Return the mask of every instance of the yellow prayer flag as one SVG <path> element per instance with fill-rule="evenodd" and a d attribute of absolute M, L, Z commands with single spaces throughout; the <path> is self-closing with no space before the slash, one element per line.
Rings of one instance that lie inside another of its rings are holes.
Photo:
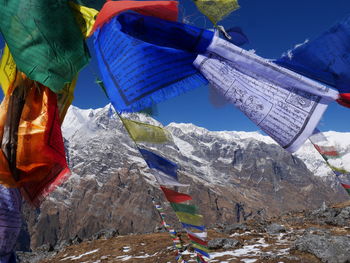
<path fill-rule="evenodd" d="M 0 64 L 0 84 L 5 96 L 10 86 L 15 80 L 17 72 L 17 67 L 7 45 L 5 45 L 2 58 Z M 57 101 L 60 119 L 62 123 L 68 109 L 72 102 L 74 97 L 73 93 L 76 85 L 77 77 L 70 83 L 66 84 L 62 90 L 57 94 Z"/>
<path fill-rule="evenodd" d="M 0 64 L 0 84 L 4 93 L 4 95 L 6 95 L 10 85 L 14 82 L 16 75 L 17 70 L 15 62 L 11 54 L 7 45 L 5 45 L 3 52 L 3 53 Z"/>
<path fill-rule="evenodd" d="M 195 248 L 199 249 L 207 253 L 210 253 L 210 251 L 208 247 L 201 245 L 192 241 L 192 247 Z"/>
<path fill-rule="evenodd" d="M 187 224 L 196 225 L 194 226 L 199 226 L 203 225 L 203 216 L 198 214 L 191 214 L 183 212 L 176 212 L 176 214 L 180 222 Z"/>
<path fill-rule="evenodd" d="M 57 103 L 60 119 L 60 120 L 61 125 L 63 121 L 67 111 L 70 105 L 71 105 L 74 98 L 74 92 L 76 85 L 78 75 L 72 81 L 71 83 L 66 84 L 62 90 L 58 93 L 57 94 Z"/>
<path fill-rule="evenodd" d="M 208 17 L 211 22 L 215 25 L 226 16 L 230 14 L 232 12 L 239 8 L 238 0 L 194 0 L 195 3 L 197 7 L 200 11 L 201 12 Z"/>
<path fill-rule="evenodd" d="M 69 3 L 73 10 L 75 14 L 75 17 L 84 36 L 86 39 L 90 34 L 92 29 L 95 22 L 95 19 L 99 11 L 96 10 L 92 8 L 90 8 L 76 4 L 72 2 L 69 2 Z"/>
<path fill-rule="evenodd" d="M 164 129 L 160 127 L 148 124 L 130 120 L 128 119 L 122 118 L 123 123 L 132 138 L 135 142 L 142 142 L 159 143 L 163 143 L 167 142 L 171 140 L 171 136 L 169 132 Z"/>

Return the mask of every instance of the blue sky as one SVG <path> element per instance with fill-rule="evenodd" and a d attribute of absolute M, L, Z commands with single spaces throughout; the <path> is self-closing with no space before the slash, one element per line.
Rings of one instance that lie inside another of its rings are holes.
<path fill-rule="evenodd" d="M 235 26 L 240 26 L 248 37 L 250 43 L 243 48 L 254 49 L 258 55 L 268 58 L 278 58 L 284 52 L 307 39 L 312 39 L 341 19 L 350 15 L 350 0 L 344 0 L 322 1 L 318 0 L 240 0 L 240 8 L 221 22 L 227 28 Z M 212 130 L 227 130 L 254 131 L 259 130 L 249 119 L 231 105 L 218 108 L 212 105 L 209 101 L 208 89 L 203 87 L 162 103 L 158 104 L 158 114 L 154 117 L 165 125 L 171 122 L 182 122 L 191 123 Z M 94 57 L 94 53 L 90 40 L 89 45 L 93 58 L 89 66 L 83 69 L 78 81 L 73 104 L 81 108 L 94 108 L 101 107 L 108 103 L 102 91 L 94 82 L 94 74 L 99 74 Z M 329 108 L 320 123 L 319 128 L 324 131 L 330 130 L 341 131 L 350 131 L 350 122 L 343 116 L 350 116 L 350 110 L 333 103 Z M 197 11 L 191 0 L 180 0 L 180 12 L 182 17 L 194 24 L 201 27 L 210 27 L 211 23 Z"/>

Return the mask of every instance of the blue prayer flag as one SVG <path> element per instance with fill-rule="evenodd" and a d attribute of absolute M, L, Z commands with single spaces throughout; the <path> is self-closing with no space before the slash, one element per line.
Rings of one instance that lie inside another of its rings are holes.
<path fill-rule="evenodd" d="M 21 208 L 22 201 L 20 193 L 18 189 L 12 188 L 7 188 L 0 184 L 0 262 L 11 262 L 11 258 L 13 258 L 16 244 L 19 233 L 22 225 Z"/>
<path fill-rule="evenodd" d="M 348 18 L 337 24 L 317 38 L 301 45 L 292 50 L 275 62 L 280 65 L 295 71 L 309 77 L 325 83 L 338 89 L 339 93 L 350 93 L 350 16 Z"/>
<path fill-rule="evenodd" d="M 210 255 L 206 252 L 203 251 L 203 250 L 196 248 L 194 248 L 194 250 L 208 258 L 210 258 Z"/>
<path fill-rule="evenodd" d="M 145 149 L 139 148 L 139 150 L 141 153 L 146 162 L 150 169 L 151 168 L 156 169 L 170 176 L 171 176 L 177 180 L 177 174 L 176 172 L 178 168 L 177 164 L 174 163 L 152 152 Z"/>
<path fill-rule="evenodd" d="M 244 33 L 240 27 L 234 27 L 227 30 L 226 29 L 226 33 L 232 38 L 228 40 L 230 42 L 237 46 L 243 46 L 243 45 L 248 43 L 249 41 L 247 37 Z"/>
<path fill-rule="evenodd" d="M 192 64 L 198 53 L 205 52 L 213 37 L 213 32 L 177 22 L 173 22 L 134 13 L 126 12 L 116 17 L 95 32 L 95 38 L 94 43 L 100 69 L 108 95 L 114 107 L 119 111 L 138 111 L 151 105 L 181 94 L 184 92 L 208 83 Z"/>
<path fill-rule="evenodd" d="M 190 228 L 188 229 L 192 228 L 197 229 L 203 231 L 205 231 L 205 227 L 204 225 L 198 226 L 190 224 L 182 223 L 181 223 L 184 228 Z"/>

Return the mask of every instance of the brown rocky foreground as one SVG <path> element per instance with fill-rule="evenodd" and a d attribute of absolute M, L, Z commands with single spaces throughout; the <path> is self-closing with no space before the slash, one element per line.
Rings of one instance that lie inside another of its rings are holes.
<path fill-rule="evenodd" d="M 257 263 L 264 262 L 279 263 L 302 262 L 309 263 L 320 262 L 341 263 L 350 262 L 350 201 L 331 207 L 323 206 L 317 210 L 309 211 L 290 212 L 278 217 L 267 219 L 255 218 L 242 224 L 220 225 L 213 229 L 209 230 L 209 243 L 211 250 L 211 262 L 232 262 Z M 19 255 L 21 262 L 60 263 L 78 262 L 83 263 L 118 262 L 141 263 L 160 263 L 175 262 L 171 239 L 166 232 L 146 234 L 118 236 L 110 238 L 98 236 L 96 240 L 76 241 L 76 244 L 62 248 L 60 251 L 47 251 L 39 250 L 32 253 L 24 253 Z M 185 252 L 188 262 L 196 262 L 193 253 Z M 184 233 L 184 242 L 189 243 Z"/>

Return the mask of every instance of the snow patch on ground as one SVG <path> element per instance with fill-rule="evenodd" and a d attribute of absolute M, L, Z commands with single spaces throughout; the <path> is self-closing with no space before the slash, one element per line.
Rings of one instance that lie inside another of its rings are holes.
<path fill-rule="evenodd" d="M 76 260 L 82 258 L 83 256 L 95 253 L 99 251 L 99 249 L 94 249 L 96 250 L 89 251 L 80 255 L 76 256 L 70 256 L 62 259 L 59 261 L 72 260 Z"/>

